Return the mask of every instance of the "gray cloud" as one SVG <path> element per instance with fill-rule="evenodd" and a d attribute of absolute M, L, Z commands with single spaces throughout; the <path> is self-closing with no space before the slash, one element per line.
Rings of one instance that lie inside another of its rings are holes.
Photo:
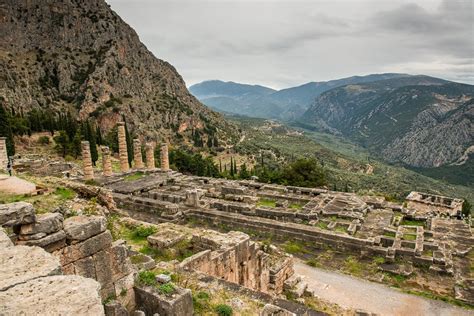
<path fill-rule="evenodd" d="M 260 84 L 281 88 L 313 81 L 328 80 L 347 76 L 383 72 L 423 73 L 452 80 L 474 83 L 473 65 L 474 38 L 472 0 L 460 1 L 419 0 L 414 3 L 410 0 L 389 1 L 371 0 L 335 0 L 331 1 L 287 0 L 133 0 L 107 0 L 122 18 L 136 30 L 142 40 L 155 55 L 174 64 L 189 85 L 203 80 L 218 79 Z"/>

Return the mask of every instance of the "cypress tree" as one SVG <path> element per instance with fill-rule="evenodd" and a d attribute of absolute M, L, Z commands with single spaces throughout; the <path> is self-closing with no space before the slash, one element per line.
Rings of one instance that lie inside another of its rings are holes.
<path fill-rule="evenodd" d="M 0 105 L 0 136 L 5 137 L 6 137 L 7 156 L 12 156 L 15 154 L 15 150 L 12 130 L 11 125 L 11 121 L 9 113 L 7 112 L 3 106 L 4 105 Z"/>
<path fill-rule="evenodd" d="M 230 169 L 230 174 L 233 178 L 234 176 L 234 172 L 233 163 L 233 159 L 231 156 Z"/>
<path fill-rule="evenodd" d="M 71 148 L 72 153 L 74 156 L 76 160 L 81 153 L 81 135 L 80 130 L 77 130 L 75 135 L 72 141 Z"/>
<path fill-rule="evenodd" d="M 128 129 L 128 125 L 126 121 L 124 116 L 123 115 L 123 120 L 125 124 L 125 129 L 127 148 L 128 156 L 129 166 L 132 167 L 133 155 L 133 143 L 132 138 L 130 134 Z"/>
<path fill-rule="evenodd" d="M 104 143 L 103 138 L 102 136 L 100 127 L 97 124 L 96 132 L 96 136 L 97 140 L 96 138 L 97 145 L 103 145 Z"/>

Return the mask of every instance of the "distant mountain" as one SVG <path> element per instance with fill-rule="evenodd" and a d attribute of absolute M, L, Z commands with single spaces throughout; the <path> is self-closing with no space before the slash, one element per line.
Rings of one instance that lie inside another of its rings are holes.
<path fill-rule="evenodd" d="M 375 74 L 364 76 L 357 76 L 324 82 L 312 82 L 299 86 L 285 89 L 277 91 L 263 86 L 243 84 L 231 82 L 225 82 L 217 80 L 207 81 L 194 85 L 189 88 L 190 92 L 202 102 L 217 111 L 226 112 L 254 117 L 267 118 L 286 120 L 294 120 L 303 114 L 318 95 L 333 88 L 349 84 L 354 84 L 394 78 L 405 77 L 409 75 L 388 73 L 386 74 Z"/>
<path fill-rule="evenodd" d="M 389 162 L 402 163 L 409 166 L 427 168 L 438 167 L 452 163 L 464 164 L 474 143 L 474 86 L 451 82 L 426 76 L 409 76 L 411 77 L 396 78 L 360 84 L 352 84 L 330 90 L 319 96 L 301 118 L 302 122 L 316 129 L 344 136 L 368 148 Z"/>
<path fill-rule="evenodd" d="M 237 138 L 235 126 L 229 125 L 220 114 L 210 110 L 189 93 L 181 76 L 172 65 L 155 57 L 140 40 L 136 32 L 119 17 L 104 0 L 74 1 L 46 0 L 5 0 L 0 3 L 0 87 L 0 105 L 25 112 L 36 109 L 57 113 L 70 112 L 82 120 L 90 118 L 95 119 L 103 131 L 109 131 L 124 115 L 129 127 L 136 135 L 179 143 L 193 143 L 198 137 L 206 145 L 208 139 L 219 140 L 220 145 L 231 144 L 233 138 Z"/>

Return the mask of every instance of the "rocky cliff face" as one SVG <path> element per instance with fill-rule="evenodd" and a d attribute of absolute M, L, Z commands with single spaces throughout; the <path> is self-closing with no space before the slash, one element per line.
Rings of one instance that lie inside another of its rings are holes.
<path fill-rule="evenodd" d="M 210 134 L 219 137 L 222 144 L 234 137 L 234 129 L 219 115 L 205 107 L 189 93 L 182 78 L 172 65 L 155 57 L 140 41 L 134 30 L 129 26 L 102 0 L 5 0 L 0 5 L 0 95 L 7 106 L 27 111 L 33 108 L 49 108 L 59 111 L 69 110 L 77 113 L 80 119 L 94 117 L 104 130 L 111 129 L 123 114 L 134 130 L 141 135 L 189 140 L 193 131 L 201 131 L 204 139 Z"/>
<path fill-rule="evenodd" d="M 308 110 L 303 117 L 304 121 L 317 127 L 318 129 L 345 136 L 369 148 L 390 162 L 397 162 L 416 167 L 437 167 L 458 161 L 465 164 L 467 153 L 474 139 L 473 119 L 474 115 L 474 86 L 454 83 L 424 76 L 413 76 L 413 77 L 385 80 L 368 84 L 350 85 L 331 90 L 321 95 Z"/>

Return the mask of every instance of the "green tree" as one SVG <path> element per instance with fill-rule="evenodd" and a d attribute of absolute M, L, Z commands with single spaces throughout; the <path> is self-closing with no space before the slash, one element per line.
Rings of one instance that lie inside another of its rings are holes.
<path fill-rule="evenodd" d="M 326 184 L 326 178 L 324 170 L 319 166 L 316 160 L 312 159 L 299 159 L 293 163 L 286 166 L 283 171 L 281 176 L 282 182 L 290 185 L 306 187 L 314 187 L 321 186 Z"/>
<path fill-rule="evenodd" d="M 247 169 L 246 163 L 244 163 L 243 165 L 242 163 L 239 174 L 239 178 L 244 179 L 248 179 L 250 178 L 250 174 Z"/>
<path fill-rule="evenodd" d="M 471 205 L 467 199 L 465 199 L 462 206 L 462 211 L 461 211 L 464 216 L 468 216 L 470 214 L 471 210 Z"/>
<path fill-rule="evenodd" d="M 233 157 L 231 157 L 230 166 L 230 175 L 233 179 L 234 177 L 235 174 L 234 173 L 233 161 Z"/>
<path fill-rule="evenodd" d="M 75 135 L 71 143 L 71 152 L 75 159 L 77 159 L 81 154 L 81 135 L 80 130 L 77 130 Z"/>
<path fill-rule="evenodd" d="M 13 135 L 11 125 L 11 121 L 10 112 L 6 111 L 2 104 L 1 106 L 0 104 L 0 136 L 2 137 L 6 137 L 6 141 L 7 155 L 12 157 L 15 153 L 15 149 Z"/>
<path fill-rule="evenodd" d="M 67 134 L 64 130 L 61 130 L 59 134 L 53 138 L 56 144 L 56 149 L 61 153 L 62 157 L 65 157 L 68 151 L 69 143 L 69 138 Z"/>

